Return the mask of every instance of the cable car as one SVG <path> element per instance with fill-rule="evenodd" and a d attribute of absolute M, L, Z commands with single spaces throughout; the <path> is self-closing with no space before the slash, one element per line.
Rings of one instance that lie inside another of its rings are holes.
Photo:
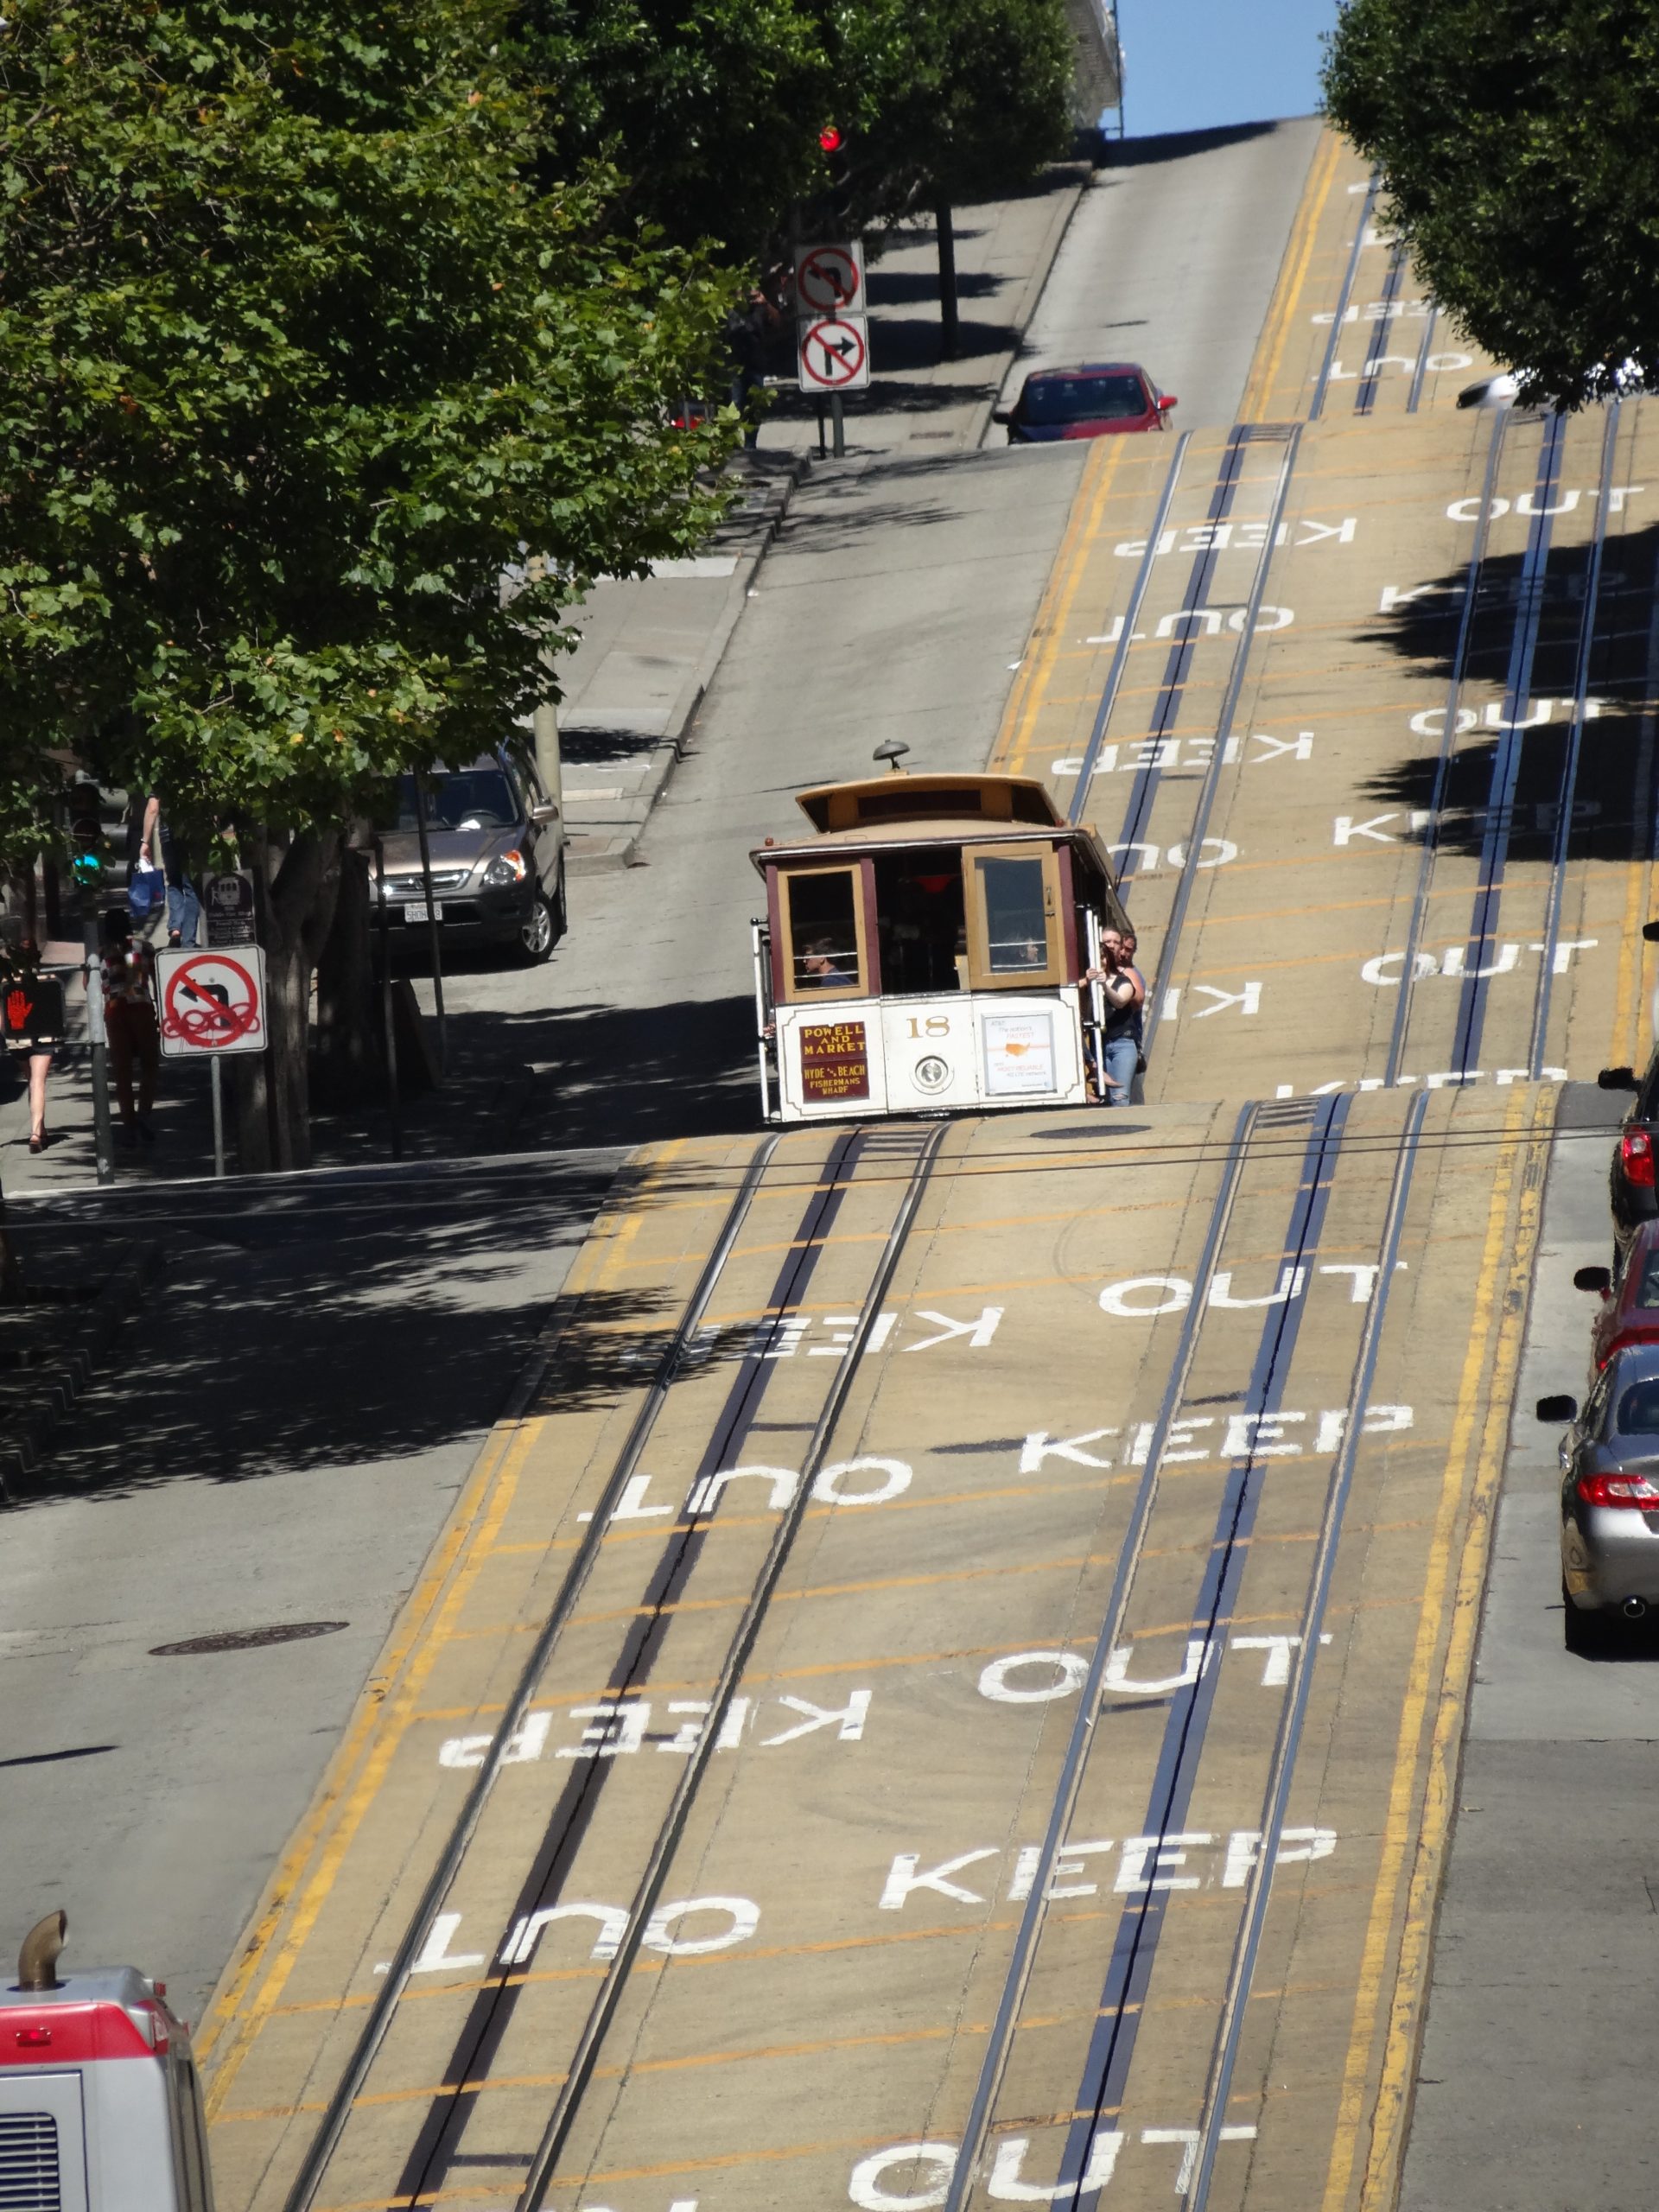
<path fill-rule="evenodd" d="M 213 2212 L 200 2091 L 187 2028 L 165 2004 L 166 1987 L 130 1967 L 92 1970 L 59 1980 L 54 1970 L 67 1925 L 60 1910 L 41 1921 L 23 1941 L 16 1985 L 0 1987 L 0 2204 L 8 2212 Z"/>
<path fill-rule="evenodd" d="M 753 925 L 762 1113 L 775 1122 L 1081 1103 L 1105 1095 L 1102 993 L 1083 979 L 1098 960 L 1103 931 L 1128 926 L 1104 849 L 1092 830 L 1067 823 L 1039 779 L 988 773 L 906 773 L 898 769 L 899 741 L 878 748 L 893 773 L 806 790 L 797 796 L 812 833 L 797 842 L 768 842 L 751 856 L 766 885 L 766 916 Z"/>

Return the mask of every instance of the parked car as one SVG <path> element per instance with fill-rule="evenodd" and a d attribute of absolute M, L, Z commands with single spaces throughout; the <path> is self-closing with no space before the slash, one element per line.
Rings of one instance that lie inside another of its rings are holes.
<path fill-rule="evenodd" d="M 1592 1333 L 1592 1378 L 1619 1351 L 1630 1344 L 1659 1343 L 1659 1219 L 1642 1223 L 1633 1232 L 1621 1275 L 1615 1281 L 1609 1268 L 1587 1267 L 1576 1271 L 1573 1280 L 1577 1288 L 1599 1294 L 1601 1303 Z"/>
<path fill-rule="evenodd" d="M 1624 1117 L 1610 1166 L 1610 1198 L 1614 1235 L 1613 1274 L 1616 1280 L 1622 1274 L 1635 1232 L 1643 1224 L 1659 1218 L 1659 1189 L 1656 1189 L 1656 1162 L 1659 1158 L 1659 1046 L 1639 1077 L 1629 1065 L 1602 1069 L 1597 1081 L 1603 1090 L 1631 1092 L 1634 1097 Z M 1649 923 L 1643 929 L 1644 938 L 1659 938 L 1659 928 Z"/>
<path fill-rule="evenodd" d="M 992 420 L 1007 426 L 1009 442 L 1039 442 L 1087 438 L 1110 434 L 1155 431 L 1166 428 L 1168 413 L 1179 404 L 1173 396 L 1160 393 L 1146 372 L 1136 363 L 1110 363 L 1035 371 L 1027 376 L 1014 407 L 994 409 Z"/>
<path fill-rule="evenodd" d="M 1616 1352 L 1595 1377 L 1581 1409 L 1571 1395 L 1541 1397 L 1535 1407 L 1540 1421 L 1569 1422 L 1560 1445 L 1561 1571 L 1567 1649 L 1584 1655 L 1605 1648 L 1622 1624 L 1637 1623 L 1659 1605 L 1659 1344 L 1635 1344 Z"/>
<path fill-rule="evenodd" d="M 533 762 L 500 748 L 460 767 L 436 767 L 422 779 L 431 871 L 432 906 L 440 931 L 441 950 L 454 946 L 510 946 L 528 963 L 546 960 L 566 927 L 564 833 L 559 803 L 545 791 Z M 398 779 L 395 813 L 379 826 L 385 874 L 384 893 L 391 931 L 403 938 L 428 928 L 427 894 L 423 874 L 416 777 L 406 773 Z"/>

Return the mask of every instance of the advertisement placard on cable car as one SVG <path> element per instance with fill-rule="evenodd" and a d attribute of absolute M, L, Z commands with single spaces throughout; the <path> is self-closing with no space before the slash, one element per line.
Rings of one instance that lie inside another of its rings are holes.
<path fill-rule="evenodd" d="M 798 1030 L 803 1097 L 818 1103 L 869 1098 L 869 1065 L 866 1027 L 861 1020 L 802 1025 Z"/>
<path fill-rule="evenodd" d="M 987 1011 L 982 1015 L 986 1094 L 991 1097 L 1025 1095 L 1050 1095 L 1056 1088 L 1053 1026 L 1051 1014 L 1035 1011 L 1015 1014 Z"/>

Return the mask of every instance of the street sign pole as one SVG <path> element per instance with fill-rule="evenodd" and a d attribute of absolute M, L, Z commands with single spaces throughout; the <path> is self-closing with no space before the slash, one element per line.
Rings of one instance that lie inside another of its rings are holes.
<path fill-rule="evenodd" d="M 830 407 L 834 456 L 840 459 L 845 456 L 844 413 L 842 398 L 839 390 L 830 394 Z"/>
<path fill-rule="evenodd" d="M 210 1072 L 215 1179 L 221 1179 L 225 1176 L 225 1154 L 222 1090 L 222 1064 L 215 1056 L 210 1064 Z"/>
<path fill-rule="evenodd" d="M 383 840 L 377 834 L 373 842 L 376 888 L 378 895 L 378 931 L 379 942 L 384 1043 L 387 1071 L 391 1157 L 400 1161 L 403 1153 L 395 1019 L 390 962 L 389 912 L 385 887 Z"/>
<path fill-rule="evenodd" d="M 111 1116 L 110 1108 L 107 1045 L 102 987 L 101 951 L 99 938 L 99 923 L 95 914 L 86 921 L 84 939 L 86 950 L 86 979 L 97 1183 L 101 1185 L 111 1185 L 115 1178 Z"/>
<path fill-rule="evenodd" d="M 413 776 L 417 826 L 433 973 L 440 1075 L 447 1076 L 447 1045 L 445 1014 L 437 921 L 435 906 L 425 801 L 425 779 L 421 771 L 416 770 Z"/>

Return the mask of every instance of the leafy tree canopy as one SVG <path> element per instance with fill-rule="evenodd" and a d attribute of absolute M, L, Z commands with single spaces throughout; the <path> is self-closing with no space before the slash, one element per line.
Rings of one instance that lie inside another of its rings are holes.
<path fill-rule="evenodd" d="M 855 118 L 849 196 L 856 228 L 894 222 L 918 208 L 996 197 L 1022 188 L 1069 146 L 1072 129 L 1068 96 L 1072 67 L 1071 39 L 1061 0 L 864 0 L 864 4 L 833 11 L 838 75 L 865 90 L 863 111 Z"/>
<path fill-rule="evenodd" d="M 986 198 L 1022 186 L 1068 143 L 1071 46 L 1062 0 L 709 0 L 692 11 L 671 0 L 525 0 L 517 21 L 527 65 L 546 86 L 555 120 L 549 158 L 556 167 L 575 156 L 602 156 L 626 173 L 624 207 L 644 212 L 670 236 L 687 244 L 707 237 L 738 259 L 752 259 L 785 231 L 792 203 L 804 203 L 811 223 L 860 230 L 887 225 L 938 200 Z M 818 136 L 830 124 L 844 134 L 846 155 L 825 156 Z"/>
<path fill-rule="evenodd" d="M 0 777 L 48 744 L 91 746 L 106 770 L 170 795 L 176 811 L 327 828 L 356 811 L 368 786 L 398 767 L 497 742 L 545 685 L 532 645 L 584 580 L 690 549 L 704 536 L 718 503 L 703 486 L 733 426 L 680 435 L 667 426 L 672 400 L 709 382 L 731 284 L 690 253 L 605 232 L 615 181 L 594 174 L 540 189 L 531 177 L 546 126 L 542 102 L 512 75 L 498 0 L 413 0 L 382 14 L 300 0 L 16 0 L 0 32 L 0 353 L 8 365 L 0 397 Z M 504 606 L 500 573 L 525 547 L 546 556 L 545 572 Z"/>
<path fill-rule="evenodd" d="M 1659 161 L 1649 123 L 1659 102 L 1659 11 L 1598 0 L 1349 0 L 1328 48 L 1323 83 L 1330 117 L 1386 176 L 1389 216 L 1408 241 L 1415 265 L 1443 308 L 1486 352 L 1526 373 L 1528 395 L 1574 406 L 1609 391 L 1627 360 L 1646 364 L 1646 382 L 1659 389 Z"/>

